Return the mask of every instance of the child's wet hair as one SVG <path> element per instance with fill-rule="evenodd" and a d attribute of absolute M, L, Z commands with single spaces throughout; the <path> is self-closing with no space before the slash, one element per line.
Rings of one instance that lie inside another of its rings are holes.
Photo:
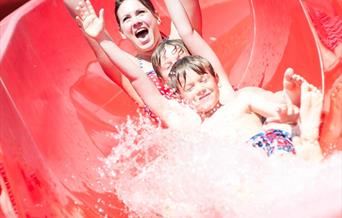
<path fill-rule="evenodd" d="M 153 68 L 156 73 L 158 77 L 162 78 L 162 76 L 160 70 L 161 61 L 161 57 L 164 51 L 166 46 L 174 46 L 174 48 L 179 48 L 183 51 L 189 53 L 189 52 L 185 45 L 181 39 L 165 39 L 167 40 L 163 40 L 154 51 L 151 57 L 151 61 Z"/>
<path fill-rule="evenodd" d="M 186 84 L 187 70 L 191 69 L 199 75 L 210 74 L 217 79 L 217 75 L 214 70 L 212 66 L 208 60 L 202 57 L 197 55 L 192 55 L 194 56 L 188 56 L 184 57 L 176 62 L 173 66 L 169 74 L 169 78 L 168 85 L 177 92 L 179 93 L 180 88 L 184 88 Z"/>

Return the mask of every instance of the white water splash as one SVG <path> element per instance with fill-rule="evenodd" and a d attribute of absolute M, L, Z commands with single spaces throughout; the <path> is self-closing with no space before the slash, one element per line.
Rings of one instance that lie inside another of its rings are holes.
<path fill-rule="evenodd" d="M 115 136 L 121 139 L 119 144 L 113 150 L 112 154 L 104 160 L 105 165 L 103 169 L 107 176 L 111 177 L 118 197 L 128 206 L 132 217 L 193 217 L 197 218 L 228 217 L 317 217 L 340 217 L 342 213 L 341 185 L 342 181 L 342 153 L 337 153 L 320 163 L 307 162 L 293 156 L 273 157 L 268 157 L 262 152 L 244 143 L 239 137 L 239 131 L 228 125 L 216 127 L 227 131 L 221 131 L 201 129 L 194 131 L 182 130 L 170 130 L 153 127 L 143 120 L 135 123 L 130 120 L 126 124 L 119 127 L 119 134 Z"/>

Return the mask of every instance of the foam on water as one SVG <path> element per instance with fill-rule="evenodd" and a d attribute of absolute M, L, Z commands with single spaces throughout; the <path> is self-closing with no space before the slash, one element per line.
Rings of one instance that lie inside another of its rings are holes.
<path fill-rule="evenodd" d="M 103 172 L 112 179 L 112 183 L 117 195 L 128 206 L 132 217 L 206 217 L 338 217 L 342 215 L 341 185 L 342 181 L 342 153 L 336 153 L 321 163 L 304 161 L 292 155 L 267 157 L 264 153 L 244 143 L 246 139 L 242 137 L 238 130 L 227 122 L 223 127 L 222 122 L 215 129 L 179 130 L 163 129 L 151 126 L 142 119 L 137 124 L 129 120 L 125 125 L 119 126 L 120 133 L 115 136 L 121 139 L 120 143 L 114 148 L 112 154 L 104 160 Z"/>

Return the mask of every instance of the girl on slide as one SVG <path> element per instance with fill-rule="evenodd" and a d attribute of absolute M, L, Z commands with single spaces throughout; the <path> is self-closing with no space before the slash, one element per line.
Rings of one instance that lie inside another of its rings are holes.
<path fill-rule="evenodd" d="M 156 75 L 152 67 L 150 58 L 152 53 L 159 43 L 166 38 L 171 39 L 179 38 L 177 31 L 172 24 L 169 36 L 167 36 L 160 31 L 159 26 L 161 21 L 158 14 L 150 0 L 116 0 L 115 5 L 115 15 L 122 37 L 129 40 L 136 49 L 138 55 L 134 56 L 122 50 L 118 46 L 116 52 L 117 56 L 130 59 L 127 64 L 135 65 L 140 70 L 137 72 L 146 74 L 154 83 L 160 92 L 167 97 L 172 97 L 172 93 Z M 124 66 L 113 64 L 96 40 L 87 34 L 84 34 L 88 42 L 95 53 L 102 68 L 108 77 L 124 90 L 138 105 L 149 112 L 141 98 L 133 87 L 130 80 L 126 78 L 124 71 L 128 69 Z M 94 19 L 96 16 L 90 1 L 80 0 L 63 0 L 73 17 L 82 16 L 79 8 L 87 7 L 88 11 L 84 12 L 92 18 L 87 20 L 87 25 L 91 24 L 94 20 L 97 24 L 103 25 L 103 20 Z M 200 34 L 201 32 L 202 24 L 200 7 L 198 0 L 183 0 L 181 1 L 192 24 Z M 112 39 L 104 28 L 103 30 L 108 40 Z M 101 13 L 103 16 L 103 9 Z"/>

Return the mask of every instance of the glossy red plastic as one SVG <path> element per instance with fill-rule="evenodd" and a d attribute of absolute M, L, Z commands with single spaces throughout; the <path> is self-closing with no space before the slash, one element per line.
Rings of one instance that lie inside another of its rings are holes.
<path fill-rule="evenodd" d="M 106 216 L 115 217 L 126 217 L 124 206 L 116 197 L 106 178 L 101 178 L 96 169 L 102 165 L 99 158 L 107 156 L 117 142 L 106 135 L 115 132 L 114 124 L 119 124 L 125 121 L 127 115 L 136 116 L 136 106 L 126 94 L 105 76 L 83 36 L 61 1 L 49 0 L 31 0 L 2 21 L 0 25 L 0 100 L 1 104 L 0 117 L 0 148 L 1 174 L 15 211 L 21 217 L 60 217 L 80 215 L 86 217 Z M 290 66 L 317 86 L 323 87 L 322 66 L 318 50 L 300 1 L 292 0 L 285 2 L 281 0 L 201 0 L 204 36 L 218 54 L 224 65 L 234 86 L 239 87 L 254 85 L 274 90 L 280 90 L 284 70 Z M 129 49 L 128 43 L 120 41 L 113 14 L 114 1 L 94 1 L 95 8 L 105 7 L 107 26 L 114 38 L 124 49 Z M 168 20 L 163 3 L 159 0 L 155 4 L 162 15 L 165 31 L 169 27 Z"/>

